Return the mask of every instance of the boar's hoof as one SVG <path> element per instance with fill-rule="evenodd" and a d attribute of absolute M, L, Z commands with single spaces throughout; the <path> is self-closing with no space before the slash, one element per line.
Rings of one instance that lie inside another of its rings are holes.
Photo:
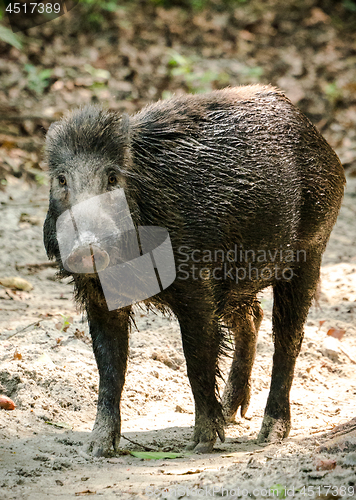
<path fill-rule="evenodd" d="M 185 449 L 188 451 L 192 450 L 196 453 L 202 454 L 205 453 L 210 453 L 212 452 L 215 441 L 214 439 L 214 442 L 208 442 L 204 443 L 202 442 L 197 444 L 194 442 L 192 442 L 187 445 Z"/>
<path fill-rule="evenodd" d="M 109 455 L 112 450 L 117 451 L 120 439 L 120 433 L 110 432 L 109 433 L 106 429 L 106 433 L 104 429 L 94 429 L 91 434 L 88 442 L 86 446 L 86 452 L 91 455 L 95 457 L 109 456 Z"/>
<path fill-rule="evenodd" d="M 241 418 L 244 418 L 248 409 L 250 401 L 251 395 L 251 389 L 249 384 L 240 390 L 236 394 L 233 398 L 231 391 L 225 390 L 222 400 L 223 413 L 225 420 L 225 425 L 232 423 L 236 423 L 236 414 L 240 406 Z"/>
<path fill-rule="evenodd" d="M 281 418 L 277 419 L 265 414 L 260 432 L 259 433 L 257 440 L 258 443 L 274 443 L 279 442 L 288 436 L 291 428 L 290 420 Z"/>
<path fill-rule="evenodd" d="M 225 441 L 224 425 L 225 423 L 222 415 L 214 419 L 204 418 L 200 417 L 197 421 L 195 427 L 193 440 L 190 442 L 188 444 L 185 448 L 188 452 L 192 450 L 196 453 L 210 453 L 213 449 L 217 436 L 218 435 L 222 443 Z"/>

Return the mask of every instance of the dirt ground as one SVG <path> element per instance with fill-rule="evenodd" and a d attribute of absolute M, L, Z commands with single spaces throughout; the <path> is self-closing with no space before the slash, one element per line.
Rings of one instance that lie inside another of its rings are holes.
<path fill-rule="evenodd" d="M 29 293 L 0 288 L 0 392 L 12 398 L 17 406 L 13 411 L 0 410 L 0 497 L 9 499 L 70 498 L 88 495 L 103 498 L 176 498 L 206 496 L 236 498 L 295 497 L 347 498 L 356 496 L 356 445 L 355 418 L 356 386 L 355 368 L 356 356 L 356 179 L 350 177 L 341 213 L 324 257 L 322 271 L 322 290 L 319 304 L 311 309 L 305 329 L 305 340 L 297 365 L 291 396 L 293 427 L 289 438 L 279 445 L 258 446 L 255 441 L 262 419 L 269 388 L 273 347 L 271 339 L 271 290 L 266 290 L 260 298 L 264 313 L 253 374 L 253 394 L 247 417 L 226 429 L 227 440 L 224 444 L 217 442 L 213 453 L 203 456 L 183 452 L 194 422 L 194 408 L 186 371 L 177 321 L 137 309 L 137 328 L 131 334 L 129 363 L 122 404 L 122 435 L 150 449 L 180 453 L 175 459 L 145 460 L 129 455 L 114 455 L 108 458 L 92 458 L 85 453 L 83 446 L 94 423 L 98 385 L 98 373 L 92 351 L 85 318 L 77 312 L 71 299 L 72 285 L 54 281 L 55 268 L 36 268 L 28 265 L 47 262 L 42 242 L 42 225 L 48 204 L 46 187 L 32 187 L 13 177 L 4 192 L 0 192 L 0 277 L 18 276 L 28 280 L 34 287 Z M 120 444 L 123 450 L 143 450 L 123 437 Z M 346 331 L 341 341 L 326 334 L 332 329 Z M 348 422 L 348 434 L 334 427 Z M 221 361 L 226 375 L 229 359 Z"/>

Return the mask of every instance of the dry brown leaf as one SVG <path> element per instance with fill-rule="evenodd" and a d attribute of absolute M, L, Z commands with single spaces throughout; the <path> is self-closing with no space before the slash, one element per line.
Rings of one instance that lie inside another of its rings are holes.
<path fill-rule="evenodd" d="M 317 459 L 315 463 L 317 472 L 318 471 L 321 470 L 331 470 L 335 469 L 336 465 L 336 461 L 333 459 Z"/>
<path fill-rule="evenodd" d="M 162 472 L 166 475 L 187 475 L 198 474 L 208 469 L 205 467 L 201 468 L 190 468 L 177 470 L 171 471 L 170 470 Z"/>
<path fill-rule="evenodd" d="M 79 492 L 75 492 L 75 496 L 79 496 L 90 495 L 96 494 L 96 491 L 90 490 L 89 489 Z"/>
<path fill-rule="evenodd" d="M 329 23 L 330 21 L 330 17 L 321 9 L 317 7 L 316 7 L 311 10 L 311 16 L 304 21 L 305 26 L 313 26 L 319 23 Z"/>
<path fill-rule="evenodd" d="M 74 333 L 74 336 L 78 339 L 83 339 L 83 338 L 85 335 L 84 331 L 80 331 L 79 329 L 76 329 Z"/>
<path fill-rule="evenodd" d="M 346 330 L 334 328 L 330 328 L 327 333 L 327 335 L 328 335 L 335 338 L 339 340 L 341 340 L 346 332 Z"/>
<path fill-rule="evenodd" d="M 40 217 L 36 216 L 32 216 L 26 213 L 21 213 L 19 220 L 19 223 L 28 223 L 32 225 L 40 225 L 43 223 L 43 219 Z"/>
<path fill-rule="evenodd" d="M 320 368 L 325 368 L 331 373 L 335 373 L 335 368 L 329 364 L 325 362 L 322 362 L 320 366 L 322 367 Z"/>
<path fill-rule="evenodd" d="M 0 396 L 0 409 L 9 410 L 14 410 L 16 406 L 14 402 L 9 398 L 7 396 L 1 395 Z"/>
<path fill-rule="evenodd" d="M 22 354 L 16 349 L 14 353 L 13 359 L 15 360 L 18 359 L 16 360 L 21 360 L 22 358 Z"/>

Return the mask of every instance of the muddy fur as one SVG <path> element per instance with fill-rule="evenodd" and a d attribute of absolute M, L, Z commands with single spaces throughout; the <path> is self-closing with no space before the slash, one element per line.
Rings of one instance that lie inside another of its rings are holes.
<path fill-rule="evenodd" d="M 50 205 L 44 228 L 44 240 L 49 258 L 56 258 L 62 275 L 69 274 L 63 269 L 56 237 L 56 220 L 61 213 L 83 200 L 119 187 L 124 189 L 135 226 L 161 226 L 169 231 L 177 269 L 177 279 L 167 289 L 145 302 L 146 306 L 173 312 L 180 324 L 188 374 L 195 401 L 196 421 L 193 438 L 188 447 L 198 452 L 211 451 L 217 435 L 224 440 L 224 418 L 232 421 L 238 408 L 245 414 L 250 396 L 250 377 L 262 313 L 255 294 L 270 285 L 274 290 L 273 329 L 275 348 L 271 388 L 259 441 L 277 440 L 287 436 L 290 428 L 289 394 L 295 363 L 302 341 L 304 324 L 319 278 L 321 257 L 340 208 L 345 179 L 342 167 L 336 155 L 310 121 L 278 90 L 269 86 L 254 85 L 217 91 L 204 95 L 185 95 L 150 105 L 132 117 L 121 117 L 91 105 L 75 111 L 50 127 L 47 135 L 46 150 L 51 179 Z M 129 325 L 132 315 L 130 307 L 108 313 L 99 280 L 96 275 L 73 275 L 77 300 L 87 311 L 100 377 L 98 412 L 89 448 L 96 455 L 106 454 L 111 446 L 117 447 L 120 430 L 120 398 L 125 376 Z M 216 376 L 218 372 L 218 358 L 226 344 L 226 328 L 235 338 L 235 350 L 232 368 L 223 397 L 223 410 L 216 394 Z M 291 277 L 277 276 L 275 260 L 256 262 L 253 258 L 259 251 L 274 255 L 278 251 L 280 269 L 291 269 Z M 251 259 L 227 260 L 228 251 L 250 252 Z M 253 269 L 251 276 L 236 280 L 230 277 L 249 270 Z M 300 252 L 304 259 L 290 260 L 290 252 Z M 116 177 L 116 185 L 108 184 L 108 175 Z M 209 261 L 200 258 L 208 252 L 215 257 Z M 66 186 L 60 186 L 59 177 L 65 176 Z M 230 275 L 224 271 L 228 263 Z M 213 274 L 220 267 L 221 273 Z"/>

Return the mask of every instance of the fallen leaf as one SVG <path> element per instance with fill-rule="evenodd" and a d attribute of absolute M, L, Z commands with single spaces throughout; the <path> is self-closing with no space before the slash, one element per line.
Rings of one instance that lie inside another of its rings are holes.
<path fill-rule="evenodd" d="M 77 328 L 74 333 L 74 337 L 82 341 L 87 344 L 91 344 L 91 339 L 87 336 L 86 336 L 84 331 L 81 331 Z"/>
<path fill-rule="evenodd" d="M 208 469 L 205 467 L 201 468 L 192 468 L 175 470 L 169 471 L 163 471 L 163 474 L 168 475 L 191 475 L 201 473 L 205 471 L 205 470 L 209 470 L 210 471 L 212 469 Z"/>
<path fill-rule="evenodd" d="M 22 354 L 16 349 L 14 353 L 13 359 L 16 360 L 14 359 L 21 360 L 22 358 Z"/>
<path fill-rule="evenodd" d="M 180 405 L 176 405 L 175 410 L 175 412 L 182 413 L 189 413 L 189 411 L 181 406 Z"/>
<path fill-rule="evenodd" d="M 304 21 L 305 26 L 313 26 L 319 23 L 325 24 L 330 22 L 330 17 L 321 9 L 317 7 L 316 7 L 311 10 L 311 16 Z"/>
<path fill-rule="evenodd" d="M 153 359 L 161 362 L 167 366 L 172 369 L 177 370 L 179 367 L 175 361 L 170 358 L 166 353 L 157 351 L 154 351 L 151 356 L 152 358 Z"/>
<path fill-rule="evenodd" d="M 14 410 L 16 406 L 14 402 L 9 398 L 7 396 L 1 395 L 0 396 L 0 409 L 10 410 Z"/>
<path fill-rule="evenodd" d="M 7 288 L 16 289 L 25 291 L 29 291 L 33 289 L 33 286 L 29 282 L 24 279 L 17 277 L 6 277 L 4 278 L 0 278 L 0 285 L 1 285 Z"/>
<path fill-rule="evenodd" d="M 42 221 L 42 218 L 38 217 L 32 216 L 26 213 L 21 213 L 19 220 L 20 223 L 28 223 L 32 225 L 41 225 Z"/>
<path fill-rule="evenodd" d="M 63 422 L 57 422 L 45 421 L 46 424 L 54 426 L 60 428 L 68 429 L 72 430 L 72 426 L 70 424 Z"/>
<path fill-rule="evenodd" d="M 84 331 L 80 331 L 79 329 L 76 329 L 74 333 L 74 335 L 77 339 L 81 339 L 83 338 L 85 334 Z"/>
<path fill-rule="evenodd" d="M 331 373 L 335 373 L 335 368 L 329 364 L 325 362 L 322 362 L 320 366 L 322 367 L 320 368 L 325 368 Z"/>
<path fill-rule="evenodd" d="M 318 459 L 315 461 L 316 469 L 317 471 L 322 470 L 331 470 L 335 469 L 336 465 L 336 460 L 332 459 Z"/>
<path fill-rule="evenodd" d="M 327 333 L 327 335 L 328 335 L 335 338 L 339 340 L 341 340 L 346 332 L 346 330 L 334 328 L 330 328 Z"/>

